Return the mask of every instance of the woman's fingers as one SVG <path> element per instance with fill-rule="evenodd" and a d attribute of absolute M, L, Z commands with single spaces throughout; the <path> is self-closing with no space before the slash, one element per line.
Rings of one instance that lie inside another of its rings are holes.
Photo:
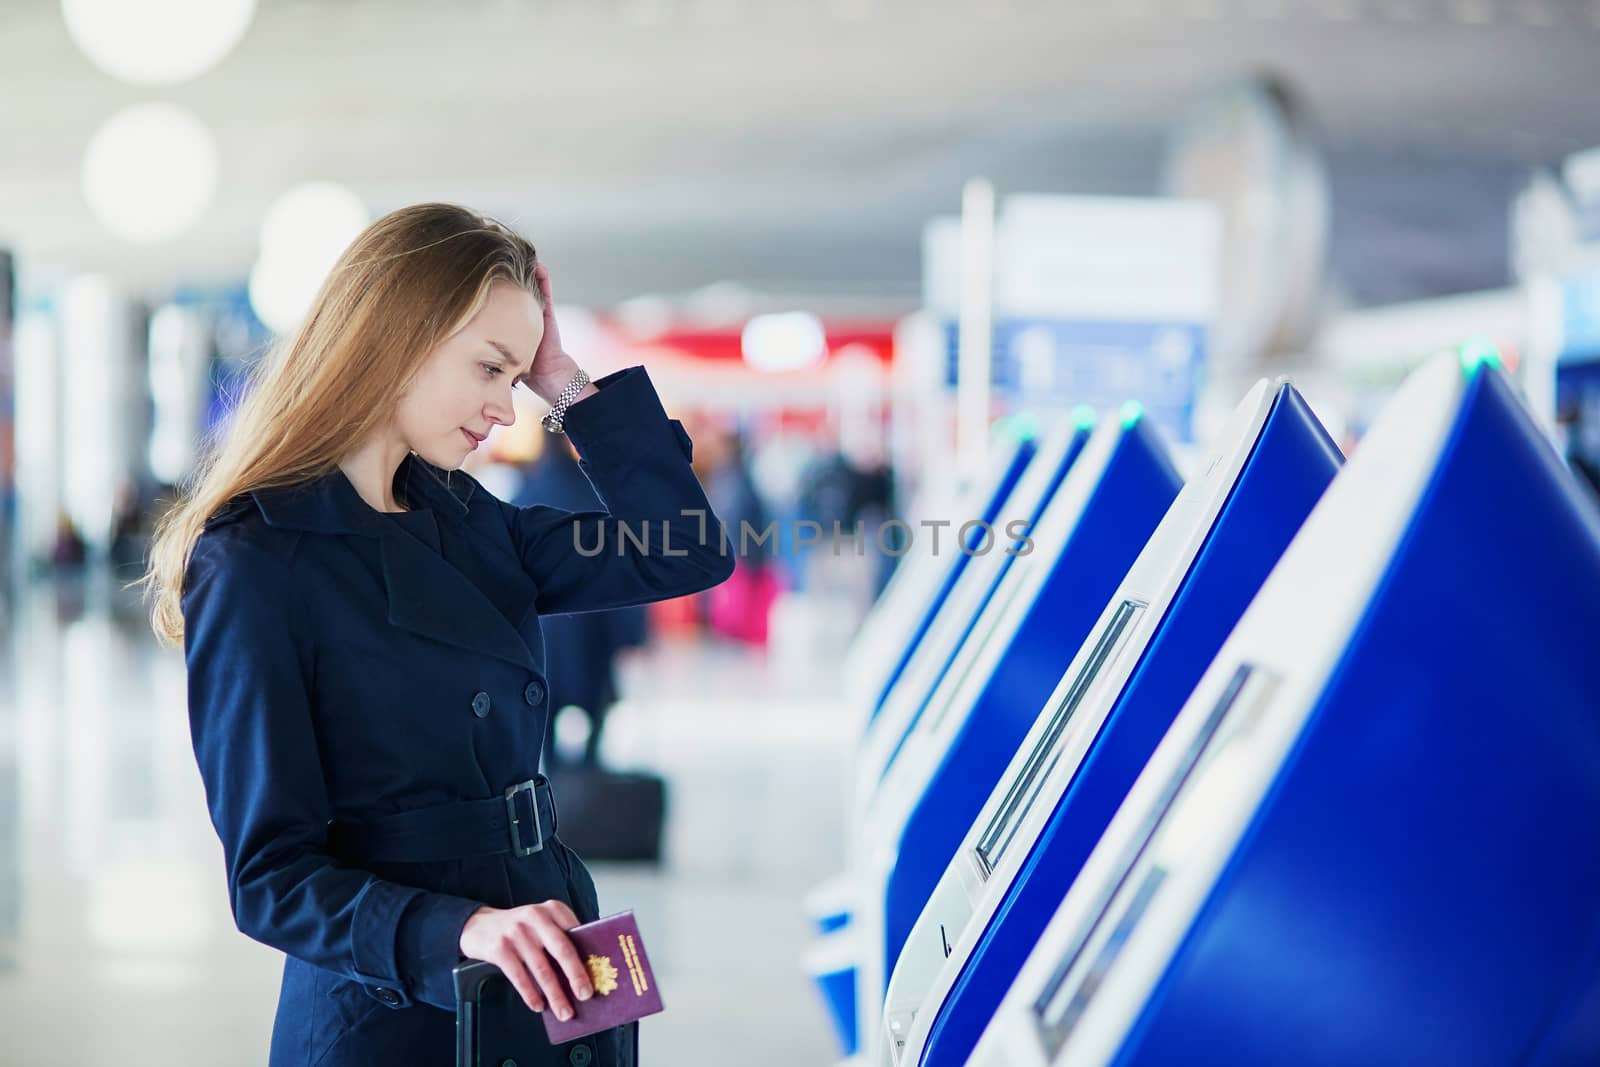
<path fill-rule="evenodd" d="M 544 903 L 543 907 L 548 923 L 545 933 L 545 945 L 567 976 L 571 989 L 580 1000 L 585 1000 L 593 995 L 588 968 L 565 931 L 580 925 L 580 921 L 567 903 L 557 900 L 551 900 Z"/>
<path fill-rule="evenodd" d="M 569 997 L 538 933 L 525 926 L 520 928 L 518 941 L 523 961 L 544 995 L 545 1001 L 558 1018 L 565 1020 L 572 1018 L 572 1009 Z"/>
<path fill-rule="evenodd" d="M 585 1001 L 594 993 L 587 968 L 566 931 L 579 924 L 576 916 L 564 902 L 554 900 L 503 911 L 486 907 L 471 918 L 461 937 L 464 955 L 483 950 L 477 947 L 487 940 L 485 957 L 499 967 L 530 1009 L 537 1012 L 549 1009 L 565 1021 L 573 1016 L 573 996 Z"/>
<path fill-rule="evenodd" d="M 547 923 L 542 930 L 544 946 L 566 976 L 570 989 L 579 1000 L 587 1000 L 592 994 L 587 966 L 580 957 L 565 930 L 552 923 Z"/>
<path fill-rule="evenodd" d="M 524 964 L 518 947 L 509 937 L 502 949 L 493 961 L 511 983 L 531 1011 L 540 1012 L 545 1009 L 545 1002 L 534 979 Z"/>

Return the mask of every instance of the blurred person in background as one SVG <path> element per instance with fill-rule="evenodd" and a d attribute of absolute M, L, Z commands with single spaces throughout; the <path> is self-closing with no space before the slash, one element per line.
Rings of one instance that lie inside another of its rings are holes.
<path fill-rule="evenodd" d="M 110 563 L 114 573 L 121 577 L 136 578 L 143 568 L 148 546 L 147 509 L 137 486 L 130 482 L 119 487 L 113 511 L 113 525 L 109 551 Z"/>
<path fill-rule="evenodd" d="M 55 536 L 52 542 L 49 559 L 50 566 L 57 572 L 70 572 L 80 568 L 85 564 L 87 557 L 87 545 L 70 516 L 64 509 L 58 512 Z"/>
<path fill-rule="evenodd" d="M 1585 417 L 1585 405 L 1595 414 L 1600 414 L 1600 401 L 1590 394 L 1564 402 L 1557 412 L 1556 422 L 1561 434 L 1561 450 L 1563 457 L 1578 479 L 1591 493 L 1600 499 L 1600 420 Z"/>
<path fill-rule="evenodd" d="M 704 511 L 708 533 L 719 528 L 690 465 L 691 442 L 680 424 L 668 419 L 643 368 L 628 368 L 591 383 L 560 344 L 546 271 L 528 241 L 500 224 L 454 204 L 422 204 L 393 212 L 368 227 L 339 258 L 298 330 L 258 371 L 254 386 L 154 537 L 148 573 L 154 630 L 164 642 L 185 644 L 190 732 L 213 824 L 223 845 L 232 911 L 240 931 L 287 954 L 269 1055 L 273 1067 L 446 1064 L 455 1056 L 453 968 L 465 957 L 496 963 L 530 1008 L 565 1016 L 594 990 L 565 931 L 600 915 L 592 877 L 558 835 L 548 781 L 536 774 L 549 708 L 539 616 L 636 605 L 707 589 L 727 577 L 732 561 L 686 512 Z M 606 509 L 575 513 L 551 506 L 515 507 L 489 495 L 461 466 L 495 425 L 511 425 L 519 383 L 553 405 L 546 428 L 571 434 Z M 564 1046 L 529 1049 L 522 1067 L 583 1061 L 605 1067 L 636 1062 L 636 1028 L 629 1025 Z M 671 521 L 673 554 L 641 548 L 619 532 L 647 521 L 653 531 Z"/>
<path fill-rule="evenodd" d="M 864 598 L 869 605 L 886 585 L 898 558 L 880 547 L 879 532 L 887 522 L 896 517 L 892 471 L 881 448 L 863 443 L 848 449 L 840 447 L 821 454 L 803 469 L 799 482 L 798 505 L 802 517 L 820 524 L 823 532 L 817 543 L 803 550 L 796 567 L 805 577 L 806 588 L 813 584 L 818 552 L 859 554 L 872 557 Z M 899 551 L 905 546 L 894 541 L 895 530 L 886 532 L 883 543 L 892 551 Z M 861 548 L 855 547 L 854 535 L 859 523 Z M 834 539 L 836 528 L 843 536 Z"/>
<path fill-rule="evenodd" d="M 766 644 L 769 612 L 778 592 L 777 569 L 769 555 L 773 550 L 772 540 L 756 546 L 770 520 L 769 510 L 756 485 L 746 451 L 744 438 L 736 426 L 716 426 L 705 438 L 707 444 L 702 451 L 701 478 L 714 511 L 723 521 L 737 559 L 733 576 L 708 594 L 708 615 L 713 632 L 756 645 Z M 744 530 L 750 531 L 747 546 Z"/>
<path fill-rule="evenodd" d="M 570 706 L 578 708 L 588 719 L 590 726 L 580 762 L 585 767 L 597 768 L 606 713 L 619 696 L 616 669 L 617 656 L 625 649 L 643 647 L 649 635 L 646 608 L 637 606 L 616 609 L 551 616 L 542 621 L 550 696 L 543 756 L 547 769 L 564 762 L 555 744 L 555 714 Z M 522 483 L 510 503 L 519 507 L 546 505 L 573 511 L 589 511 L 602 506 L 572 447 L 562 440 L 551 439 L 521 471 Z"/>

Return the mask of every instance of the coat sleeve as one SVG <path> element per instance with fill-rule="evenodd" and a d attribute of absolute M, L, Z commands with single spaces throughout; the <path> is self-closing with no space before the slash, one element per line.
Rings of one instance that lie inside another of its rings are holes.
<path fill-rule="evenodd" d="M 606 510 L 573 512 L 543 505 L 505 506 L 513 542 L 527 571 L 540 589 L 535 608 L 541 614 L 580 612 L 642 604 L 704 590 L 722 582 L 733 573 L 734 560 L 725 535 L 690 464 L 693 445 L 679 421 L 669 420 L 643 367 L 631 367 L 595 381 L 599 392 L 568 408 L 563 426 L 580 454 L 579 464 Z"/>
<path fill-rule="evenodd" d="M 459 934 L 479 902 L 400 885 L 336 862 L 325 850 L 331 812 L 313 718 L 313 648 L 297 604 L 288 562 L 239 533 L 238 526 L 223 526 L 200 535 L 188 570 L 183 598 L 190 734 L 213 822 L 224 849 L 230 901 L 237 927 L 251 938 L 361 983 L 378 1002 L 397 1009 L 418 1000 L 446 1009 L 454 1009 L 452 968 L 459 959 Z"/>

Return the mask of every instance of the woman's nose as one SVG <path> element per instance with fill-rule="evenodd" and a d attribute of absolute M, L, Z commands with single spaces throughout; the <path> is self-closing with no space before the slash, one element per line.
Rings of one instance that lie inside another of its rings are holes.
<path fill-rule="evenodd" d="M 487 406 L 485 410 L 486 416 L 495 423 L 509 427 L 513 426 L 516 418 L 515 405 L 508 401 L 503 404 L 499 403 L 493 403 Z"/>

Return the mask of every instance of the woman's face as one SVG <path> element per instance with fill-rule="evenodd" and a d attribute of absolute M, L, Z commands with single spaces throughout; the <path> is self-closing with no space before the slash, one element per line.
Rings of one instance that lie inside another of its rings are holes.
<path fill-rule="evenodd" d="M 457 469 L 495 425 L 513 425 L 515 418 L 512 396 L 514 386 L 529 369 L 544 333 L 542 310 L 532 294 L 511 282 L 498 280 L 491 284 L 484 306 L 465 325 L 431 352 L 397 405 L 395 424 L 407 448 L 442 469 Z"/>

